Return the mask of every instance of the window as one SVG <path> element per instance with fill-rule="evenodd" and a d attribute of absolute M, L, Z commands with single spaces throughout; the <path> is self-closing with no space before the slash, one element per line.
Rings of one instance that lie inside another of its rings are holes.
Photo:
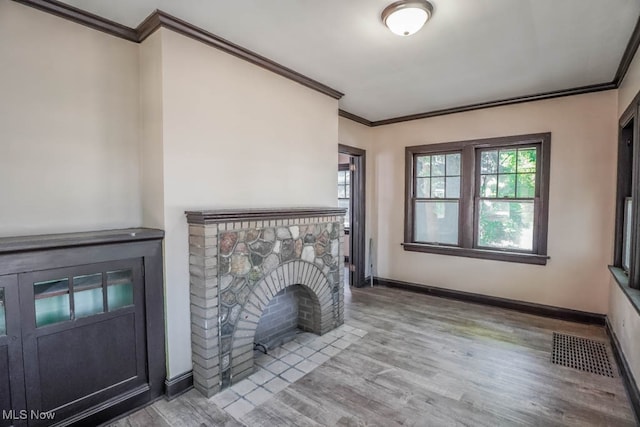
<path fill-rule="evenodd" d="M 348 209 L 345 215 L 344 224 L 345 229 L 348 229 L 350 225 L 349 219 L 350 217 L 349 209 L 350 201 L 350 177 L 351 173 L 348 164 L 339 164 L 338 177 L 338 207 Z"/>
<path fill-rule="evenodd" d="M 541 134 L 468 141 L 410 147 L 406 148 L 406 209 L 404 250 L 539 264 L 546 264 L 550 134 Z"/>
<path fill-rule="evenodd" d="M 416 155 L 415 170 L 415 219 L 414 238 L 416 242 L 435 243 L 454 245 L 458 245 L 458 231 L 460 192 L 460 153 L 452 153 L 450 154 L 426 155 Z"/>
<path fill-rule="evenodd" d="M 636 200 L 639 189 L 634 189 L 634 157 L 637 144 L 634 140 L 634 132 L 637 125 L 636 120 L 635 103 L 631 104 L 620 120 L 618 149 L 616 212 L 615 247 L 613 267 L 620 269 L 620 277 L 626 280 L 631 288 L 640 288 L 640 271 L 637 254 L 639 250 L 640 241 L 637 237 L 637 225 L 640 220 L 636 213 Z"/>

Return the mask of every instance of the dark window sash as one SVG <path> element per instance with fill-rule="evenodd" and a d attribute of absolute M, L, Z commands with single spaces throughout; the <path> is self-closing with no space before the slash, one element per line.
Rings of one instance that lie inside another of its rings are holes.
<path fill-rule="evenodd" d="M 404 249 L 410 251 L 427 252 L 496 260 L 544 265 L 547 259 L 548 196 L 549 191 L 550 133 L 540 134 L 506 137 L 407 147 L 405 151 L 405 222 Z M 520 148 L 537 147 L 535 198 L 479 198 L 480 157 L 482 151 L 508 148 Z M 496 201 L 534 201 L 534 239 L 532 252 L 525 251 L 478 247 L 477 242 L 479 209 L 478 204 L 481 199 Z M 417 172 L 417 157 L 450 154 L 461 153 L 460 177 L 461 181 L 460 198 L 416 198 Z M 458 201 L 459 207 L 458 246 L 439 244 L 429 244 L 415 241 L 415 210 L 416 202 L 421 200 L 434 201 Z"/>

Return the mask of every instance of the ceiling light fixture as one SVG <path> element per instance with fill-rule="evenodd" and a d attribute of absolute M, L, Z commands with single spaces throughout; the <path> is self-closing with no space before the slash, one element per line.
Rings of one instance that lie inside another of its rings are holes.
<path fill-rule="evenodd" d="M 382 21 L 393 33 L 402 36 L 408 36 L 415 33 L 420 30 L 433 13 L 433 7 L 431 3 L 425 0 L 401 0 L 391 4 L 384 9 L 382 13 Z"/>

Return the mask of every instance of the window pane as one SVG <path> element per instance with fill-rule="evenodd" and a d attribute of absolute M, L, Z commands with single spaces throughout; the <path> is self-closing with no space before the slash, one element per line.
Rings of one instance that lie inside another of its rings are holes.
<path fill-rule="evenodd" d="M 430 184 L 431 186 L 430 178 L 417 178 L 416 195 L 416 197 L 421 198 L 430 198 Z"/>
<path fill-rule="evenodd" d="M 444 201 L 418 201 L 415 206 L 415 241 L 429 243 L 438 243 L 456 245 L 458 244 L 458 202 Z"/>
<path fill-rule="evenodd" d="M 417 158 L 416 171 L 418 177 L 427 177 L 431 175 L 430 170 L 431 156 L 418 156 Z"/>
<path fill-rule="evenodd" d="M 100 288 L 96 288 L 82 291 L 74 291 L 74 298 L 75 318 L 81 318 L 104 312 L 103 303 L 103 294 L 101 286 Z"/>
<path fill-rule="evenodd" d="M 481 175 L 480 197 L 496 197 L 497 193 L 497 175 Z"/>
<path fill-rule="evenodd" d="M 349 204 L 349 199 L 342 199 L 338 200 L 338 207 L 343 208 L 347 210 L 345 214 L 344 222 L 344 226 L 345 228 L 349 228 Z"/>
<path fill-rule="evenodd" d="M 460 177 L 446 177 L 446 198 L 460 198 Z"/>
<path fill-rule="evenodd" d="M 39 327 L 72 319 L 71 318 L 69 299 L 69 280 L 65 278 L 56 280 L 34 283 L 35 310 L 36 322 L 36 326 Z"/>
<path fill-rule="evenodd" d="M 445 172 L 445 156 L 443 155 L 435 155 L 433 156 L 432 157 L 432 164 L 431 175 L 434 176 L 444 176 Z"/>
<path fill-rule="evenodd" d="M 0 288 L 0 336 L 2 335 L 6 335 L 6 326 L 5 307 L 5 303 L 4 288 Z"/>
<path fill-rule="evenodd" d="M 488 247 L 504 249 L 513 249 L 531 251 L 533 248 L 533 231 L 534 203 L 531 201 L 524 202 L 520 201 L 516 202 L 492 201 L 483 200 L 480 204 L 478 224 L 479 224 L 478 235 L 478 245 L 481 247 Z"/>
<path fill-rule="evenodd" d="M 498 151 L 483 151 L 481 155 L 481 174 L 496 174 L 498 170 L 497 166 L 498 162 Z"/>
<path fill-rule="evenodd" d="M 350 185 L 346 185 L 345 188 L 345 198 L 349 198 L 350 196 Z"/>
<path fill-rule="evenodd" d="M 346 197 L 345 186 L 343 185 L 339 185 L 338 188 L 338 198 L 344 198 Z"/>
<path fill-rule="evenodd" d="M 514 149 L 512 150 L 500 150 L 499 155 L 499 173 L 516 173 L 516 150 Z"/>
<path fill-rule="evenodd" d="M 338 184 L 344 184 L 346 179 L 345 175 L 345 171 L 339 171 L 338 174 Z"/>
<path fill-rule="evenodd" d="M 518 149 L 518 173 L 532 173 L 536 171 L 537 152 L 536 148 L 529 148 L 525 149 Z"/>
<path fill-rule="evenodd" d="M 503 197 L 514 198 L 515 196 L 515 189 L 516 175 L 511 174 L 509 175 L 498 175 L 498 198 L 505 198 Z"/>
<path fill-rule="evenodd" d="M 461 154 L 447 154 L 446 157 L 446 176 L 460 176 L 460 162 Z"/>
<path fill-rule="evenodd" d="M 351 172 L 349 171 L 345 171 L 345 180 L 346 184 L 349 184 L 350 182 L 350 178 Z"/>
<path fill-rule="evenodd" d="M 132 270 L 120 270 L 118 271 L 107 272 L 107 298 L 109 312 L 133 304 L 133 285 Z"/>
<path fill-rule="evenodd" d="M 623 269 L 628 273 L 630 269 L 631 255 L 632 225 L 631 227 L 632 215 L 632 198 L 630 197 L 625 198 L 624 213 L 623 224 L 622 261 L 622 265 Z"/>
<path fill-rule="evenodd" d="M 431 197 L 434 198 L 444 198 L 445 194 L 445 178 L 443 177 L 441 178 L 431 178 Z"/>
<path fill-rule="evenodd" d="M 530 173 L 528 174 L 517 174 L 517 198 L 531 198 L 535 197 L 535 173 Z"/>

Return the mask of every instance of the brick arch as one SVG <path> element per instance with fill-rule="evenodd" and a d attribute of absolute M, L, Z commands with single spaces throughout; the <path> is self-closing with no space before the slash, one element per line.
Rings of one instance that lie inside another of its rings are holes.
<path fill-rule="evenodd" d="M 311 328 L 314 333 L 321 335 L 340 325 L 340 318 L 335 311 L 336 304 L 334 304 L 337 292 L 332 287 L 328 277 L 317 265 L 303 260 L 293 260 L 280 265 L 262 278 L 255 286 L 241 310 L 232 337 L 232 345 L 230 357 L 231 373 L 231 381 L 235 383 L 253 372 L 253 344 L 258 323 L 264 309 L 277 294 L 289 286 L 299 285 L 306 289 L 314 302 L 314 317 Z"/>

